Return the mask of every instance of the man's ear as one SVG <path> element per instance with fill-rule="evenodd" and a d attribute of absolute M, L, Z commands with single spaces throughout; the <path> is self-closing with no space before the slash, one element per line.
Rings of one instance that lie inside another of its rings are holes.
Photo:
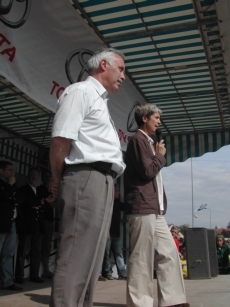
<path fill-rule="evenodd" d="M 100 67 L 104 72 L 106 69 L 107 61 L 103 59 L 103 61 L 102 59 L 100 63 Z"/>

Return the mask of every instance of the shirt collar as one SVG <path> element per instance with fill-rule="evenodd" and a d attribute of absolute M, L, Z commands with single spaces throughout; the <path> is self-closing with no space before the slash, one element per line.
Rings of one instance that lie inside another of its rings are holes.
<path fill-rule="evenodd" d="M 91 83 L 99 94 L 103 99 L 107 99 L 106 98 L 108 94 L 108 93 L 101 83 L 98 80 L 91 76 L 87 76 L 89 77 L 85 80 Z"/>
<path fill-rule="evenodd" d="M 154 143 L 153 139 L 146 134 L 143 130 L 139 129 L 138 129 L 142 134 L 146 136 L 148 141 L 150 144 L 154 144 Z"/>
<path fill-rule="evenodd" d="M 31 185 L 28 183 L 28 184 L 33 190 L 34 191 L 36 192 L 36 188 L 38 188 Z"/>

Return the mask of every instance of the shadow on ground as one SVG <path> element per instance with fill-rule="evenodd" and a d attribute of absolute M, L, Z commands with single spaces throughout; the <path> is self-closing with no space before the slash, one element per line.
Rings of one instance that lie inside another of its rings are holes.
<path fill-rule="evenodd" d="M 124 304 L 108 303 L 99 303 L 95 302 L 97 303 L 93 303 L 93 306 L 99 306 L 102 307 L 100 306 L 111 307 L 126 307 L 126 305 Z"/>
<path fill-rule="evenodd" d="M 48 305 L 50 304 L 50 295 L 43 295 L 31 293 L 26 293 L 25 296 L 29 297 L 31 301 L 33 301 L 41 304 Z M 96 302 L 92 305 L 94 306 L 107 307 L 126 307 L 126 305 L 125 304 L 109 303 L 102 303 Z"/>
<path fill-rule="evenodd" d="M 35 302 L 37 302 L 41 304 L 48 305 L 50 304 L 50 295 L 43 295 L 31 293 L 28 293 L 24 295 L 30 297 L 31 300 Z"/>

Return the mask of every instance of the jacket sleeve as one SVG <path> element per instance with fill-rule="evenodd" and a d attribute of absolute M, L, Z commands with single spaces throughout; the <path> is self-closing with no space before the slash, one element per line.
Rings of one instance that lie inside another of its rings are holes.
<path fill-rule="evenodd" d="M 12 186 L 9 184 L 4 184 L 6 185 L 1 185 L 0 188 L 0 199 L 3 200 L 9 200 L 13 199 L 16 192 L 16 189 Z"/>
<path fill-rule="evenodd" d="M 157 153 L 154 155 L 151 151 L 150 145 L 149 145 L 148 141 L 142 138 L 138 138 L 140 139 L 133 139 L 131 143 L 130 141 L 129 147 L 127 151 L 128 155 L 127 158 L 131 160 L 132 164 L 134 167 L 139 176 L 144 180 L 148 180 L 154 178 L 159 172 L 166 162 L 164 156 L 159 153 Z"/>

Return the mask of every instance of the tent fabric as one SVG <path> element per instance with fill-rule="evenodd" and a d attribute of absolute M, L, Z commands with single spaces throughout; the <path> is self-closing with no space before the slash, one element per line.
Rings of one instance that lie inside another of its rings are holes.
<path fill-rule="evenodd" d="M 167 164 L 164 166 L 169 166 L 176 162 L 182 162 L 192 157 L 198 157 L 203 155 L 209 152 L 214 152 L 218 150 L 222 147 L 230 144 L 230 130 L 225 132 L 215 132 L 207 133 L 193 134 L 170 136 L 166 136 L 164 139 L 167 152 L 166 153 L 166 158 Z"/>

